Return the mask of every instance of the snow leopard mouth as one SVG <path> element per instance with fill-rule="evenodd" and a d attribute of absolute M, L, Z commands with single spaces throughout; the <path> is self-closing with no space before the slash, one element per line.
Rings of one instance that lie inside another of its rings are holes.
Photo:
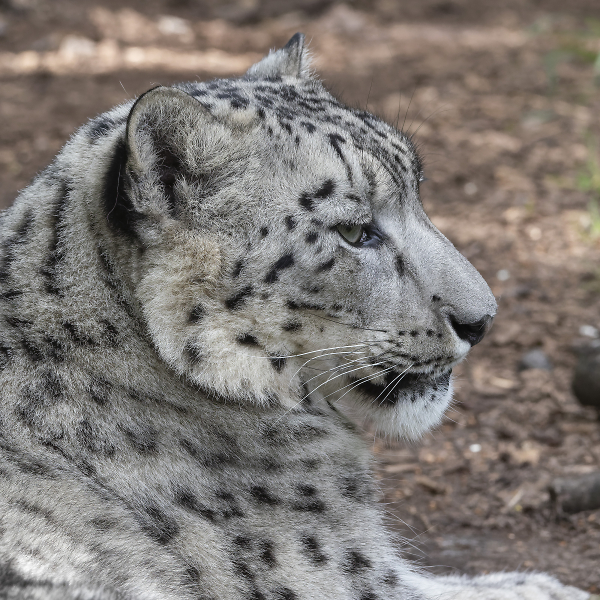
<path fill-rule="evenodd" d="M 440 395 L 445 396 L 449 389 L 452 371 L 451 369 L 440 375 L 434 376 L 424 373 L 407 373 L 401 376 L 397 372 L 386 375 L 384 382 L 379 384 L 368 381 L 356 382 L 356 389 L 364 393 L 381 405 L 393 405 L 404 399 L 408 399 L 414 402 L 421 396 L 427 395 L 436 396 Z"/>

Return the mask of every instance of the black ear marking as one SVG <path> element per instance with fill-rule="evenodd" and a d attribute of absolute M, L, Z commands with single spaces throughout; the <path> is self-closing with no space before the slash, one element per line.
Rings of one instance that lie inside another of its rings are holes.
<path fill-rule="evenodd" d="M 157 140 L 156 146 L 158 150 L 158 158 L 156 170 L 158 175 L 158 178 L 163 188 L 165 197 L 167 202 L 167 208 L 171 216 L 175 217 L 177 212 L 177 201 L 174 189 L 178 173 L 182 172 L 182 167 L 181 162 L 168 146 L 162 144 Z"/>
<path fill-rule="evenodd" d="M 129 237 L 135 237 L 135 223 L 142 218 L 142 214 L 135 210 L 132 202 L 126 191 L 126 184 L 127 178 L 126 167 L 128 152 L 125 140 L 120 140 L 115 147 L 109 166 L 104 178 L 103 195 L 103 202 L 106 215 L 106 220 L 110 227 L 122 234 Z"/>

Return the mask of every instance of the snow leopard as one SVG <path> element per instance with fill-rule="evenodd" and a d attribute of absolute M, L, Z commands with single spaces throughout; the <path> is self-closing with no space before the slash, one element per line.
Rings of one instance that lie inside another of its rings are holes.
<path fill-rule="evenodd" d="M 452 397 L 451 370 L 486 333 L 496 312 L 496 300 L 481 276 L 426 217 L 418 195 L 424 169 L 411 138 L 368 112 L 345 106 L 330 94 L 311 71 L 303 36 L 299 34 L 237 78 L 158 87 L 86 123 L 0 217 L 0 385 L 0 597 L 12 600 L 468 600 L 584 600 L 589 594 L 563 585 L 547 574 L 526 573 L 433 577 L 401 557 L 378 504 L 371 453 L 345 405 L 369 418 L 386 435 L 415 439 L 439 423 Z"/>

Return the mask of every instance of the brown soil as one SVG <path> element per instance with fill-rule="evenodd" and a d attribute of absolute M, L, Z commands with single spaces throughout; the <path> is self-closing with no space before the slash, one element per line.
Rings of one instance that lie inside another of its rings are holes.
<path fill-rule="evenodd" d="M 593 144 L 600 146 L 600 91 L 594 79 L 593 61 L 600 51 L 600 6 L 596 0 L 512 0 L 504 2 L 493 0 L 359 0 L 347 6 L 318 0 L 241 0 L 224 3 L 213 0 L 131 0 L 125 12 L 116 0 L 93 3 L 80 0 L 0 0 L 0 204 L 5 207 L 86 119 L 157 84 L 238 73 L 268 48 L 282 43 L 298 29 L 306 33 L 317 61 L 315 66 L 329 87 L 348 102 L 400 121 L 419 143 L 429 180 L 423 187 L 423 201 L 432 219 L 483 274 L 499 299 L 500 311 L 492 332 L 457 371 L 456 405 L 443 426 L 417 445 L 373 443 L 380 460 L 381 490 L 391 524 L 407 540 L 403 543 L 421 564 L 468 573 L 520 568 L 550 571 L 565 582 L 600 592 L 600 510 L 557 518 L 548 502 L 547 485 L 554 477 L 589 473 L 600 466 L 600 424 L 593 412 L 578 405 L 569 388 L 581 326 L 600 326 L 600 227 L 587 207 L 591 197 L 582 178 L 594 162 Z M 551 370 L 517 368 L 523 353 L 540 347 L 554 366 Z M 160 18 L 166 14 L 186 21 Z"/>

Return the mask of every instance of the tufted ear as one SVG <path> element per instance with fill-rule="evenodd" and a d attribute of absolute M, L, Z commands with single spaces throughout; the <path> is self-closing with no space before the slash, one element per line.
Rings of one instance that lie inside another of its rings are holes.
<path fill-rule="evenodd" d="M 139 97 L 130 112 L 127 125 L 126 140 L 128 151 L 128 167 L 139 176 L 151 172 L 156 177 L 168 200 L 172 199 L 176 174 L 184 168 L 189 136 L 193 129 L 199 127 L 201 120 L 212 120 L 211 116 L 202 105 L 188 94 L 176 88 L 159 86 L 150 90 Z"/>
<path fill-rule="evenodd" d="M 251 67 L 246 73 L 246 77 L 251 78 L 267 78 L 281 76 L 286 76 L 300 78 L 308 78 L 310 63 L 308 51 L 304 44 L 305 36 L 301 33 L 296 33 L 283 48 L 271 52 L 263 59 Z"/>
<path fill-rule="evenodd" d="M 223 169 L 219 169 L 223 153 L 233 166 L 231 128 L 214 117 L 201 103 L 184 91 L 176 88 L 160 86 L 153 89 L 140 96 L 132 108 L 128 120 L 126 132 L 127 168 L 131 185 L 129 191 L 136 211 L 141 214 L 178 218 L 186 211 L 185 199 L 190 197 L 192 185 L 195 197 L 204 197 L 211 194 L 224 179 Z"/>

